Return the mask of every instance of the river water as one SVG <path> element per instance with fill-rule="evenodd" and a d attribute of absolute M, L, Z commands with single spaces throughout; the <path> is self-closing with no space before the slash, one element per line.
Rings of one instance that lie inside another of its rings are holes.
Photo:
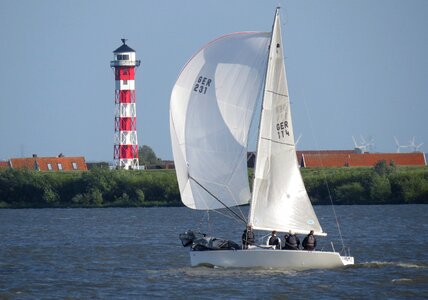
<path fill-rule="evenodd" d="M 231 239 L 239 242 L 243 226 L 234 220 L 215 213 L 208 214 L 184 208 L 41 209 L 0 210 L 0 299 L 136 299 L 159 298 L 188 299 L 349 299 L 428 299 L 428 205 L 387 205 L 383 206 L 335 206 L 345 244 L 355 258 L 356 265 L 344 269 L 303 271 L 299 272 L 275 270 L 190 267 L 188 249 L 182 247 L 178 234 L 188 229 L 199 229 L 219 237 Z M 337 250 L 341 245 L 331 207 L 317 205 L 316 210 L 324 230 L 329 233 L 328 237 L 318 239 L 319 248 L 331 249 L 330 240 Z"/>

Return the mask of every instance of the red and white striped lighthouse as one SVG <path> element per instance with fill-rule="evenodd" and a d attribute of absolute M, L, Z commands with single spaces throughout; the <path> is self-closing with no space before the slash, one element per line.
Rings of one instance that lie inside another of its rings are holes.
<path fill-rule="evenodd" d="M 115 58 L 109 65 L 114 69 L 115 77 L 115 107 L 114 160 L 114 165 L 116 168 L 133 169 L 138 169 L 139 164 L 138 155 L 138 146 L 136 126 L 136 107 L 135 84 L 134 76 L 136 67 L 140 66 L 140 60 L 136 60 L 136 52 L 126 44 L 126 39 L 121 39 L 123 44 L 113 52 Z"/>

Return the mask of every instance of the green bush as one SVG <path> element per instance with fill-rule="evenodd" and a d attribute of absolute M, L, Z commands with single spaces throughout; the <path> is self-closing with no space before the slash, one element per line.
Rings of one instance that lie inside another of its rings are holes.
<path fill-rule="evenodd" d="M 336 197 L 335 201 L 339 204 L 365 203 L 367 202 L 364 195 L 365 195 L 365 190 L 361 183 L 357 182 L 350 182 L 352 183 L 347 183 L 339 186 L 335 188 L 334 193 Z"/>
<path fill-rule="evenodd" d="M 175 170 L 148 170 L 142 171 L 110 170 L 105 167 L 84 172 L 41 172 L 29 170 L 21 170 L 7 169 L 0 171 L 0 208 L 53 207 L 98 207 L 121 206 L 125 207 L 148 206 L 182 206 Z M 328 204 L 332 202 L 336 204 L 387 204 L 428 203 L 428 167 L 396 167 L 380 162 L 378 168 L 346 168 L 300 169 L 309 195 L 314 204 Z M 249 183 L 251 184 L 253 170 L 249 169 Z"/>
<path fill-rule="evenodd" d="M 370 187 L 370 198 L 376 203 L 381 204 L 388 203 L 388 199 L 391 199 L 392 194 L 391 189 L 390 180 L 386 177 L 375 174 L 372 177 L 372 183 Z"/>

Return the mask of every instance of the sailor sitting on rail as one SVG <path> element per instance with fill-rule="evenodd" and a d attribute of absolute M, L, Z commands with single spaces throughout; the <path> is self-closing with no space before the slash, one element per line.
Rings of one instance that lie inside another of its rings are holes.
<path fill-rule="evenodd" d="M 290 233 L 285 236 L 285 240 L 284 249 L 293 250 L 299 250 L 300 246 L 300 241 L 298 237 L 294 232 L 290 230 L 289 232 Z"/>
<path fill-rule="evenodd" d="M 267 241 L 267 245 L 272 246 L 274 250 L 275 249 L 281 249 L 281 242 L 280 238 L 276 236 L 276 231 L 274 230 L 271 235 L 268 239 Z"/>

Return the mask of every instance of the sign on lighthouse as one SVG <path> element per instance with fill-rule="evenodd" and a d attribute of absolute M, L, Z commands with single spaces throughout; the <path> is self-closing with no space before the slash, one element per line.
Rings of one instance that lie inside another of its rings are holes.
<path fill-rule="evenodd" d="M 136 67 L 140 66 L 140 60 L 136 60 L 136 52 L 126 44 L 126 39 L 121 39 L 122 45 L 113 52 L 115 58 L 109 65 L 114 69 L 115 79 L 115 104 L 114 139 L 114 165 L 116 168 L 131 169 L 138 169 L 139 165 L 138 154 L 138 145 L 136 125 L 136 107 L 135 84 L 134 76 Z"/>

